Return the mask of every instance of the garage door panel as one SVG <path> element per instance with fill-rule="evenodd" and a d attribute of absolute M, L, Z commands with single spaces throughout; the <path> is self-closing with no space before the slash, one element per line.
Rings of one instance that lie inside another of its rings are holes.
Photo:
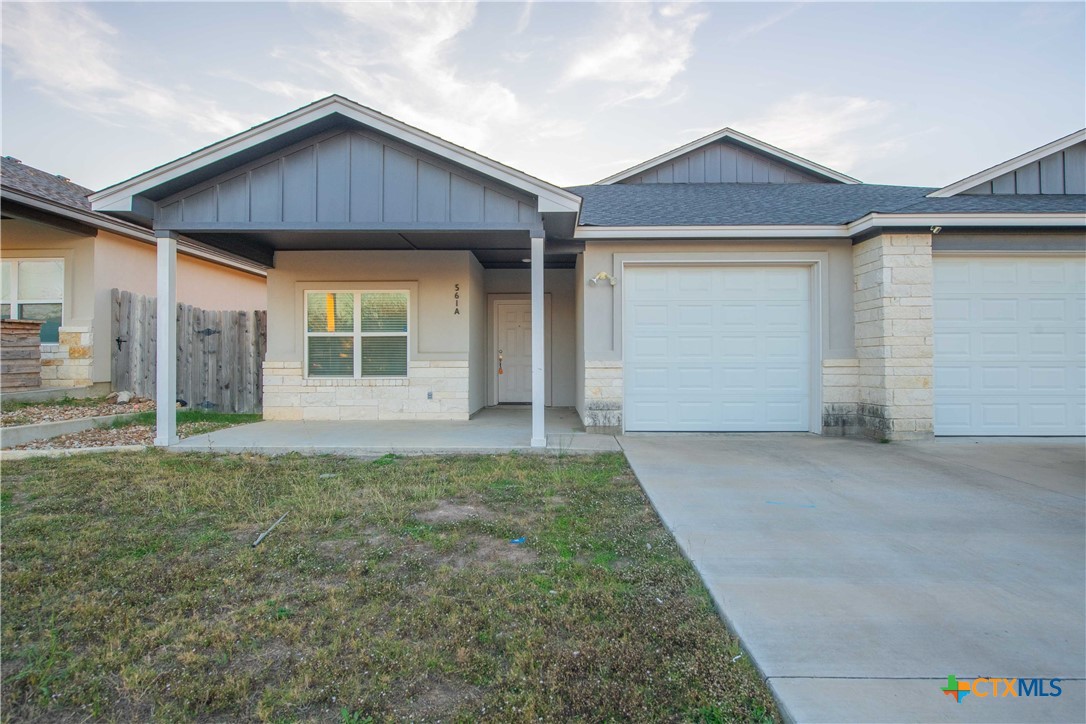
<path fill-rule="evenodd" d="M 1081 435 L 1086 433 L 1086 366 L 1083 361 L 1086 356 L 1086 265 L 1081 260 L 1000 258 L 972 259 L 935 259 L 934 314 L 935 432 L 941 435 Z"/>
<path fill-rule="evenodd" d="M 679 330 L 702 329 L 708 330 L 713 328 L 713 306 L 708 304 L 693 304 L 687 303 L 678 305 L 674 308 L 673 323 L 675 328 Z"/>
<path fill-rule="evenodd" d="M 642 268 L 627 270 L 627 304 L 635 310 L 651 301 L 667 310 L 668 334 L 656 334 L 662 314 L 629 316 L 625 340 L 627 377 L 625 389 L 627 430 L 723 431 L 808 430 L 809 421 L 810 320 L 808 270 L 800 267 L 767 268 L 749 267 L 680 267 L 665 270 Z M 645 274 L 652 278 L 647 284 L 640 277 Z"/>

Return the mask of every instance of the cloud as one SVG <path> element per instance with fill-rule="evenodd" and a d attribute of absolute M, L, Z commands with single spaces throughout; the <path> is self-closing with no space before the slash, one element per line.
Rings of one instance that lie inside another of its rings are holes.
<path fill-rule="evenodd" d="M 533 0 L 528 0 L 522 4 L 523 6 L 514 31 L 514 35 L 520 35 L 525 31 L 530 23 L 533 6 Z"/>
<path fill-rule="evenodd" d="M 600 83 L 610 88 L 610 105 L 636 100 L 650 100 L 658 98 L 666 92 L 674 79 L 682 72 L 695 50 L 692 36 L 708 15 L 687 4 L 669 4 L 617 3 L 604 6 L 608 15 L 605 24 L 606 32 L 595 31 L 589 40 L 582 39 L 575 41 L 579 49 L 566 66 L 559 85 L 564 86 L 586 82 Z"/>
<path fill-rule="evenodd" d="M 465 79 L 450 58 L 458 37 L 472 25 L 476 11 L 475 3 L 401 3 L 326 3 L 321 8 L 338 16 L 332 32 L 324 25 L 318 38 L 304 47 L 278 50 L 276 56 L 291 63 L 310 77 L 315 74 L 341 93 L 388 114 L 468 145 L 482 142 L 492 125 L 512 121 L 523 113 L 515 93 L 494 79 Z"/>
<path fill-rule="evenodd" d="M 781 22 L 793 14 L 801 9 L 802 5 L 796 4 L 770 15 L 762 20 L 739 29 L 729 34 L 727 38 L 728 42 L 736 42 L 759 34 Z"/>
<path fill-rule="evenodd" d="M 120 40 L 118 31 L 85 6 L 62 3 L 5 3 L 3 17 L 4 62 L 16 77 L 29 79 L 56 100 L 77 110 L 113 122 L 140 116 L 165 124 L 179 124 L 201 133 L 220 136 L 234 133 L 251 125 L 254 119 L 224 110 L 216 103 L 187 91 L 180 93 L 120 71 L 121 61 L 115 48 Z"/>
<path fill-rule="evenodd" d="M 896 106 L 883 100 L 856 96 L 822 96 L 810 93 L 801 93 L 776 103 L 758 115 L 737 119 L 733 127 L 740 131 L 829 167 L 846 170 L 872 158 L 884 156 L 903 150 L 904 141 L 893 121 Z"/>
<path fill-rule="evenodd" d="M 329 3 L 303 6 L 306 11 L 316 10 L 319 16 L 312 38 L 304 39 L 296 46 L 278 48 L 274 54 L 288 70 L 311 84 L 317 82 L 370 107 L 469 148 L 483 150 L 514 163 L 518 150 L 538 145 L 544 141 L 572 137 L 582 130 L 584 122 L 548 113 L 538 102 L 528 106 L 491 71 L 481 72 L 459 68 L 457 57 L 476 18 L 477 6 L 474 2 L 406 3 L 369 2 L 365 3 Z M 292 97 L 299 102 L 305 99 L 304 87 L 281 79 L 264 90 Z M 528 10 L 524 11 L 520 21 L 527 22 Z"/>

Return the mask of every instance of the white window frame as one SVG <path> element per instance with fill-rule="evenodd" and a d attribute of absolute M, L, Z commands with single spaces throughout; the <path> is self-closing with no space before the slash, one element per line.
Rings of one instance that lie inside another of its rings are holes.
<path fill-rule="evenodd" d="M 312 379 L 406 379 L 410 370 L 411 352 L 410 336 L 411 332 L 411 292 L 406 289 L 378 289 L 353 288 L 349 289 L 303 289 L 303 362 L 304 378 Z M 406 314 L 407 328 L 402 332 L 361 332 L 361 298 L 363 294 L 404 294 L 407 305 Z M 343 294 L 352 293 L 353 301 L 353 328 L 351 332 L 309 332 L 308 327 L 308 306 L 310 294 Z M 401 337 L 405 339 L 406 360 L 404 375 L 362 375 L 361 340 L 365 337 Z M 309 367 L 309 337 L 335 338 L 348 336 L 352 337 L 353 361 L 353 373 L 349 375 L 311 375 Z"/>
<path fill-rule="evenodd" d="M 11 263 L 11 276 L 9 280 L 11 299 L 4 299 L 0 293 L 0 304 L 9 304 L 10 319 L 16 320 L 21 318 L 18 315 L 19 304 L 61 304 L 61 327 L 65 325 L 65 301 L 62 297 L 58 299 L 20 299 L 18 285 L 19 277 L 19 265 L 23 262 L 61 262 L 61 282 L 62 296 L 66 285 L 66 260 L 62 257 L 24 257 L 10 258 L 4 257 L 0 261 Z M 45 344 L 53 345 L 58 343 L 50 342 Z"/>

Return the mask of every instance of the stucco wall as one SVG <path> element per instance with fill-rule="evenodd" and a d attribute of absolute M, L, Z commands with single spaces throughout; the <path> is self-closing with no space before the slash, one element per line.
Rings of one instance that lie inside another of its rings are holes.
<path fill-rule="evenodd" d="M 473 413 L 487 405 L 487 342 L 488 338 L 487 321 L 487 305 L 485 292 L 484 271 L 477 259 L 471 254 L 468 262 L 470 281 L 470 287 L 462 297 L 467 297 L 466 309 L 469 316 L 469 412 Z"/>
<path fill-rule="evenodd" d="M 64 314 L 59 345 L 43 345 L 43 359 L 47 360 L 43 383 L 48 386 L 69 386 L 110 381 L 111 327 L 111 289 L 116 288 L 150 296 L 156 295 L 156 247 L 106 231 L 98 231 L 96 236 L 82 236 L 49 225 L 18 219 L 0 221 L 3 240 L 0 258 L 63 257 L 65 264 Z M 236 309 L 253 310 L 266 308 L 266 286 L 264 277 L 228 268 L 184 255 L 179 255 L 177 271 L 178 301 L 208 309 Z"/>
<path fill-rule="evenodd" d="M 325 251 L 321 252 L 276 252 L 275 267 L 268 275 L 268 349 L 265 366 L 264 413 L 267 419 L 467 419 L 470 413 L 469 351 L 471 342 L 473 297 L 481 292 L 472 283 L 480 275 L 471 273 L 472 255 L 465 251 Z M 409 373 L 407 378 L 366 378 L 361 379 L 307 378 L 304 372 L 304 291 L 359 288 L 404 289 L 409 293 Z M 457 283 L 460 287 L 460 315 L 455 314 Z"/>
<path fill-rule="evenodd" d="M 111 340 L 111 290 L 115 288 L 152 297 L 157 296 L 157 250 L 155 246 L 101 230 L 95 240 L 94 290 L 94 340 Z M 225 267 L 179 253 L 176 268 L 177 301 L 209 310 L 262 310 L 267 308 L 267 286 L 265 277 Z M 95 381 L 108 381 L 110 377 L 110 360 L 108 354 L 95 354 L 94 371 Z"/>
<path fill-rule="evenodd" d="M 574 295 L 575 337 L 574 343 L 575 349 L 575 399 L 575 406 L 583 422 L 585 416 L 585 355 L 584 332 L 585 328 L 584 317 L 584 294 L 585 288 L 584 265 L 584 255 L 578 253 L 573 277 Z"/>
<path fill-rule="evenodd" d="M 574 279 L 574 270 L 553 269 L 544 271 L 544 292 L 551 295 L 551 337 L 547 343 L 551 345 L 547 375 L 551 388 L 549 404 L 558 407 L 571 407 L 576 405 L 576 385 L 574 379 L 576 364 L 575 329 L 576 325 Z M 530 294 L 531 288 L 530 272 L 526 270 L 508 270 L 490 269 L 484 271 L 486 294 Z"/>
<path fill-rule="evenodd" d="M 42 344 L 42 384 L 46 387 L 71 387 L 109 380 L 108 340 L 109 336 L 108 313 L 104 334 L 95 322 L 95 238 L 74 233 L 46 225 L 19 219 L 8 219 L 0 222 L 0 258 L 59 258 L 64 260 L 64 302 L 59 344 Z M 105 376 L 100 373 L 101 359 L 105 359 Z"/>

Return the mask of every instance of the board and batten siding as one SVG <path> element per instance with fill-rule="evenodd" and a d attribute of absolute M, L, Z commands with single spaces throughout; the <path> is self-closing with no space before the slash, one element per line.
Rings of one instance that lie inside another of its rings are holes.
<path fill-rule="evenodd" d="M 166 227 L 195 223 L 252 225 L 297 223 L 454 224 L 539 224 L 535 198 L 499 185 L 472 172 L 398 142 L 360 131 L 348 131 L 317 137 L 165 199 L 158 203 L 157 224 Z"/>
<path fill-rule="evenodd" d="M 760 154 L 723 141 L 710 144 L 654 167 L 621 182 L 629 184 L 674 183 L 825 183 L 826 180 Z"/>
<path fill-rule="evenodd" d="M 1025 194 L 1070 195 L 1086 194 L 1086 143 L 1078 143 L 1063 150 L 1004 174 L 990 181 L 961 192 L 970 195 L 1021 195 Z"/>

